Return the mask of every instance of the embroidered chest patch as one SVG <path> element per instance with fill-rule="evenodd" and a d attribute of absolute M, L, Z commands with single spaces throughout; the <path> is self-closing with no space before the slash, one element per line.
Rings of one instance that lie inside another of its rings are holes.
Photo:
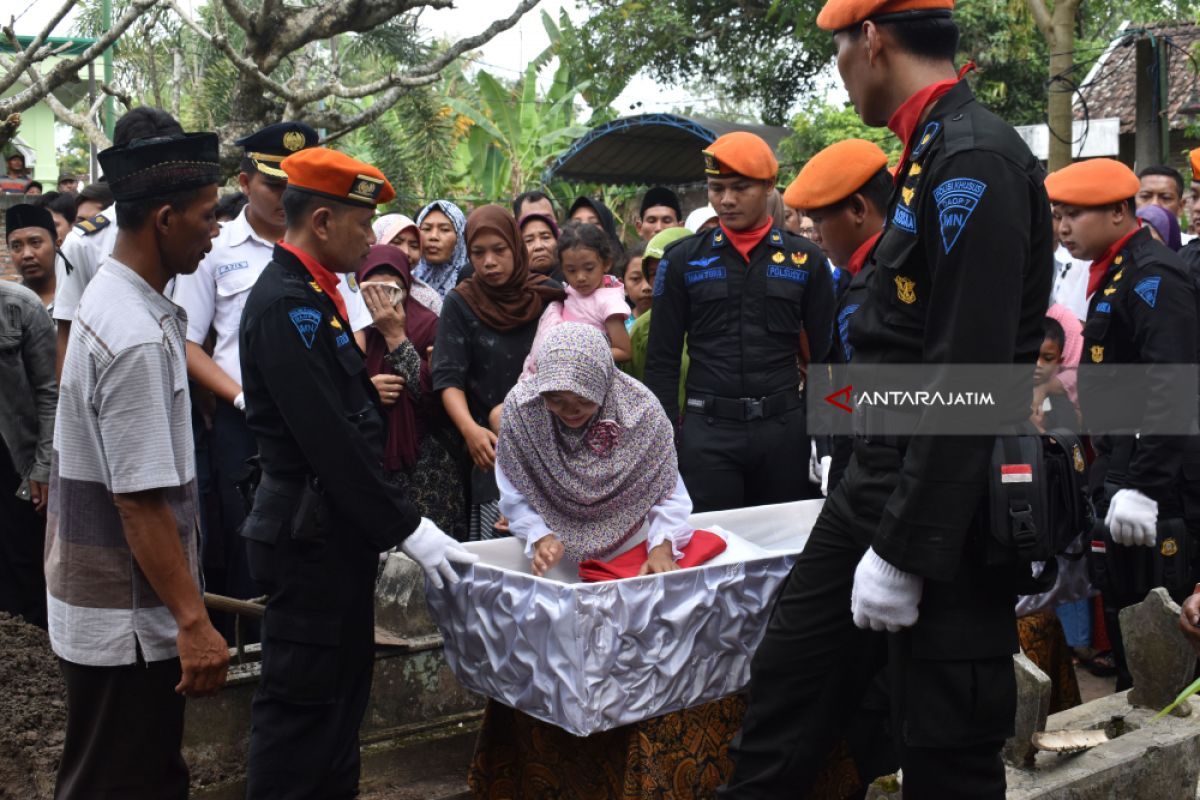
<path fill-rule="evenodd" d="M 727 274 L 724 265 L 719 267 L 711 267 L 703 269 L 690 270 L 684 274 L 684 284 L 690 286 L 698 283 L 716 280 L 722 280 L 726 278 Z"/>

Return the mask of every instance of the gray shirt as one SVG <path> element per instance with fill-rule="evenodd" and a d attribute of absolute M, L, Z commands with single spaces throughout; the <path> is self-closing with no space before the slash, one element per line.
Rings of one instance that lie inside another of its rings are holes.
<path fill-rule="evenodd" d="M 48 483 L 57 396 L 55 373 L 55 331 L 53 322 L 35 292 L 15 283 L 0 280 L 0 387 L 0 436 L 16 470 L 23 478 L 18 495 L 28 498 L 28 480 Z"/>
<path fill-rule="evenodd" d="M 184 343 L 187 315 L 129 268 L 109 257 L 84 291 L 75 315 L 63 370 L 55 434 L 45 563 L 51 645 L 60 658 L 83 665 L 112 666 L 135 663 L 138 644 L 148 662 L 175 657 L 177 625 L 132 557 L 112 495 L 163 488 L 189 569 L 198 586 L 198 509 Z"/>

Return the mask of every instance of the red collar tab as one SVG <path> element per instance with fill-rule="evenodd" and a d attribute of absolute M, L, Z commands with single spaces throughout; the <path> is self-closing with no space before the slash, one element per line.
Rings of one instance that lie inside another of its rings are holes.
<path fill-rule="evenodd" d="M 348 315 L 345 303 L 338 289 L 340 278 L 318 262 L 309 254 L 292 245 L 280 240 L 277 244 L 297 258 L 313 278 L 318 287 L 331 299 L 342 319 L 348 321 Z"/>
<path fill-rule="evenodd" d="M 1110 267 L 1114 265 L 1120 253 L 1128 243 L 1142 228 L 1139 227 L 1115 242 L 1095 261 L 1089 266 L 1089 277 L 1086 295 L 1090 298 L 1100 287 Z"/>

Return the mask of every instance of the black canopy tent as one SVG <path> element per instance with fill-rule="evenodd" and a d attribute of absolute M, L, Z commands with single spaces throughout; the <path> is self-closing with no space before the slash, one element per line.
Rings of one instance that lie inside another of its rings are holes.
<path fill-rule="evenodd" d="M 545 183 L 555 179 L 611 185 L 683 185 L 704 180 L 704 168 L 700 150 L 721 135 L 736 131 L 747 131 L 762 137 L 774 150 L 791 132 L 788 128 L 737 123 L 702 117 L 687 117 L 671 114 L 647 114 L 618 119 L 594 128 L 573 143 L 569 149 L 549 166 L 543 176 Z"/>

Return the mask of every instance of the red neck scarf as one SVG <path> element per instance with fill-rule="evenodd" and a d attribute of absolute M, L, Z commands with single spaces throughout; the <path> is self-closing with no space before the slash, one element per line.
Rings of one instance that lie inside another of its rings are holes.
<path fill-rule="evenodd" d="M 1099 288 L 1106 274 L 1116 257 L 1129 241 L 1134 236 L 1140 231 L 1140 226 L 1115 242 L 1096 260 L 1089 266 L 1089 276 L 1086 295 L 1089 299 Z"/>
<path fill-rule="evenodd" d="M 850 258 L 845 268 L 852 276 L 857 275 L 863 266 L 868 255 L 874 245 L 881 235 L 883 231 L 878 231 L 870 237 L 857 248 Z"/>
<path fill-rule="evenodd" d="M 768 216 L 765 224 L 757 228 L 739 231 L 730 230 L 723 223 L 719 223 L 729 241 L 746 262 L 749 263 L 749 254 L 767 235 L 773 226 L 773 218 Z"/>
<path fill-rule="evenodd" d="M 975 68 L 974 62 L 969 62 L 960 69 L 957 79 L 948 79 L 934 83 L 916 92 L 897 109 L 888 121 L 887 126 L 905 146 L 900 162 L 901 166 L 907 161 L 913 145 L 912 140 L 926 110 L 956 85 L 967 73 Z M 901 171 L 897 168 L 896 177 L 897 182 L 901 179 Z"/>
<path fill-rule="evenodd" d="M 296 247 L 281 240 L 276 244 L 290 253 L 298 259 L 313 278 L 317 284 L 329 297 L 334 304 L 343 321 L 348 321 L 348 315 L 345 303 L 338 289 L 340 278 L 317 262 L 312 256 Z"/>

